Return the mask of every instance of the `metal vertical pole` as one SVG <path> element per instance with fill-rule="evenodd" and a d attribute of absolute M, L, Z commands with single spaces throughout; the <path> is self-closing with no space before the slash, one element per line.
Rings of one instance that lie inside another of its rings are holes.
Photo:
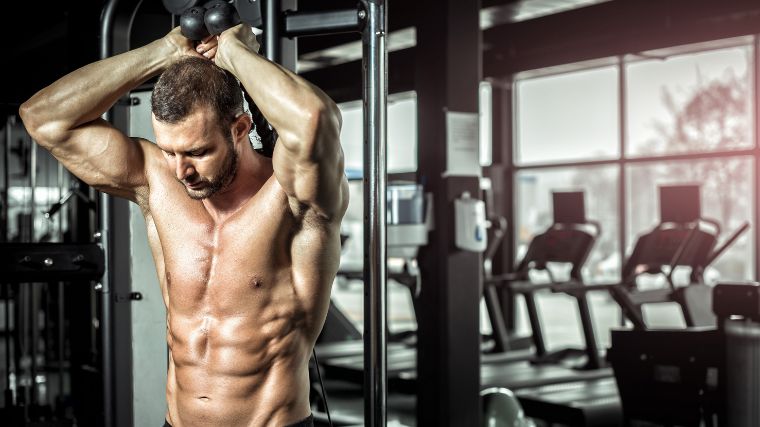
<path fill-rule="evenodd" d="M 65 392 L 64 383 L 64 370 L 63 366 L 64 358 L 64 344 L 65 335 L 64 324 L 65 320 L 64 313 L 64 282 L 57 282 L 57 320 L 56 324 L 57 332 L 58 380 L 59 378 L 58 391 L 59 401 L 63 403 L 63 397 Z M 59 193 L 59 201 L 66 190 L 64 183 L 64 169 L 62 164 L 58 161 L 57 170 L 57 177 Z M 64 219 L 64 215 L 66 215 L 67 209 L 61 209 L 58 214 L 58 242 L 65 242 L 63 229 Z M 59 409 L 56 405 L 56 409 Z"/>
<path fill-rule="evenodd" d="M 11 363 L 14 356 L 12 347 L 11 332 L 11 317 L 10 313 L 11 309 L 11 288 L 9 283 L 2 283 L 4 307 L 5 337 L 5 382 L 6 380 L 4 395 L 4 408 L 9 409 L 15 405 L 14 398 L 14 392 L 11 386 Z"/>
<path fill-rule="evenodd" d="M 12 348 L 10 312 L 11 308 L 11 285 L 8 283 L 3 283 L 5 322 L 5 350 L 6 384 L 4 396 L 4 407 L 9 408 L 15 404 L 13 397 L 13 391 L 11 387 L 11 360 L 13 356 Z M 3 198 L 2 211 L 0 215 L 2 215 L 2 242 L 9 242 L 8 220 L 9 208 L 10 174 L 9 168 L 10 164 L 9 158 L 11 153 L 10 148 L 12 133 L 11 127 L 14 116 L 9 116 L 6 120 L 6 128 L 3 158 L 3 178 L 4 186 L 2 196 Z"/>
<path fill-rule="evenodd" d="M 750 105 L 752 121 L 754 124 L 752 131 L 752 141 L 755 153 L 753 157 L 751 174 L 753 187 L 750 194 L 754 194 L 754 203 L 752 207 L 752 219 L 755 225 L 754 230 L 753 248 L 754 250 L 754 261 L 753 276 L 757 282 L 760 278 L 760 226 L 760 197 L 757 195 L 760 188 L 760 122 L 759 117 L 760 109 L 758 105 L 758 95 L 760 95 L 760 39 L 756 34 L 753 38 L 752 51 L 752 64 L 748 67 L 752 73 L 752 89 Z"/>
<path fill-rule="evenodd" d="M 31 379 L 28 391 L 30 399 L 26 403 L 29 405 L 35 406 L 39 403 L 37 395 L 37 367 L 38 325 L 38 295 L 36 283 L 28 283 L 28 288 L 24 288 L 25 296 L 25 301 L 24 308 L 29 328 L 27 338 L 29 340 L 27 349 L 31 361 L 29 369 Z M 37 183 L 38 154 L 37 145 L 34 141 L 30 139 L 30 153 L 31 163 L 30 170 L 31 200 L 30 204 L 31 208 L 30 212 L 29 229 L 29 242 L 33 243 L 36 239 L 35 233 L 36 229 L 35 225 L 37 205 L 36 206 Z"/>
<path fill-rule="evenodd" d="M 364 111 L 364 208 L 365 222 L 364 245 L 364 308 L 364 339 L 365 391 L 365 425 L 371 427 L 386 426 L 386 335 L 387 331 L 386 278 L 386 182 L 387 178 L 386 163 L 387 64 L 386 29 L 387 25 L 386 4 L 384 0 L 365 0 L 367 23 L 363 31 L 363 62 L 364 82 L 363 89 Z"/>
<path fill-rule="evenodd" d="M 35 225 L 37 182 L 37 148 L 36 143 L 31 139 L 29 140 L 30 150 L 30 191 L 31 195 L 30 206 L 31 208 L 29 213 L 30 217 L 28 226 L 29 228 L 29 242 L 35 242 Z"/>
<path fill-rule="evenodd" d="M 99 223 L 101 242 L 105 257 L 105 271 L 101 281 L 101 317 L 100 324 L 102 353 L 103 405 L 104 427 L 112 427 L 114 422 L 113 411 L 113 370 L 111 330 L 112 326 L 112 315 L 110 283 L 110 216 L 111 200 L 109 195 L 101 192 L 100 196 Z M 101 20 L 100 45 L 100 58 L 104 59 L 110 56 L 113 27 L 118 0 L 109 0 L 104 8 Z M 103 114 L 104 119 L 110 121 L 111 115 L 109 111 Z"/>
<path fill-rule="evenodd" d="M 625 161 L 626 157 L 627 137 L 626 128 L 627 130 L 627 106 L 626 69 L 624 57 L 620 56 L 618 59 L 618 65 L 619 125 L 619 147 L 618 172 L 619 176 L 618 191 L 618 210 L 620 219 L 618 233 L 618 240 L 620 247 L 620 266 L 625 265 L 626 259 L 627 231 L 628 222 L 627 213 L 627 165 Z M 621 311 L 621 321 L 624 322 L 624 316 Z"/>
<path fill-rule="evenodd" d="M 280 26 L 280 21 L 281 9 L 280 0 L 269 0 L 264 2 L 265 8 L 264 18 L 265 22 L 264 44 L 265 56 L 271 61 L 277 63 L 281 62 L 281 56 L 280 41 L 281 37 Z"/>
<path fill-rule="evenodd" d="M 6 120 L 6 125 L 5 140 L 3 158 L 3 178 L 4 186 L 2 194 L 2 211 L 0 215 L 2 215 L 2 225 L 3 229 L 0 235 L 2 242 L 9 242 L 9 233 L 8 226 L 10 179 L 10 162 L 9 158 L 11 153 L 10 147 L 12 135 L 12 131 L 11 128 L 16 116 L 9 116 Z"/>

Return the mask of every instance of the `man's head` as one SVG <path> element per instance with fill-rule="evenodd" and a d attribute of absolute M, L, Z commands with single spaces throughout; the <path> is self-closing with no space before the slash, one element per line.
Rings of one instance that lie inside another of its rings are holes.
<path fill-rule="evenodd" d="M 151 101 L 153 124 L 158 146 L 163 150 L 166 161 L 178 180 L 185 185 L 188 195 L 195 199 L 207 198 L 225 187 L 234 179 L 238 164 L 238 150 L 242 142 L 248 142 L 248 131 L 250 127 L 250 120 L 247 114 L 243 114 L 243 104 L 241 90 L 234 76 L 205 59 L 188 57 L 170 66 L 160 77 L 154 88 Z"/>

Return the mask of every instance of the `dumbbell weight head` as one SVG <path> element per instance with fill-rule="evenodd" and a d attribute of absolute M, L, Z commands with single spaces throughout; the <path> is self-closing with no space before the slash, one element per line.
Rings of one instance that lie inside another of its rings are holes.
<path fill-rule="evenodd" d="M 240 23 L 240 19 L 234 6 L 224 1 L 216 1 L 209 4 L 210 7 L 206 10 L 204 20 L 207 31 L 213 35 L 219 35 L 225 30 L 234 26 Z"/>
<path fill-rule="evenodd" d="M 188 9 L 181 15 L 180 20 L 181 33 L 187 38 L 194 41 L 198 41 L 202 40 L 210 35 L 204 21 L 204 18 L 206 11 L 203 7 L 193 7 Z"/>

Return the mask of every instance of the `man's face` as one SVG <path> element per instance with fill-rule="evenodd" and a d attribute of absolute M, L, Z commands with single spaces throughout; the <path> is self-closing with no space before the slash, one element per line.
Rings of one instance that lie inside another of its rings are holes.
<path fill-rule="evenodd" d="M 185 186 L 188 196 L 196 200 L 207 198 L 225 188 L 235 177 L 238 164 L 238 157 L 229 128 L 222 130 L 214 113 L 202 108 L 196 108 L 183 122 L 172 124 L 163 123 L 153 118 L 153 125 L 158 145 L 162 150 L 168 166 L 177 180 Z"/>

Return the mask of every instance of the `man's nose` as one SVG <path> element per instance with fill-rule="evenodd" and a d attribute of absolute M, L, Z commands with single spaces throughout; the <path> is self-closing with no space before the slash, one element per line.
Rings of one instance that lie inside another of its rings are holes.
<path fill-rule="evenodd" d="M 189 176 L 194 175 L 194 169 L 192 165 L 185 156 L 181 156 L 177 155 L 176 158 L 176 175 L 179 180 L 183 180 Z"/>

